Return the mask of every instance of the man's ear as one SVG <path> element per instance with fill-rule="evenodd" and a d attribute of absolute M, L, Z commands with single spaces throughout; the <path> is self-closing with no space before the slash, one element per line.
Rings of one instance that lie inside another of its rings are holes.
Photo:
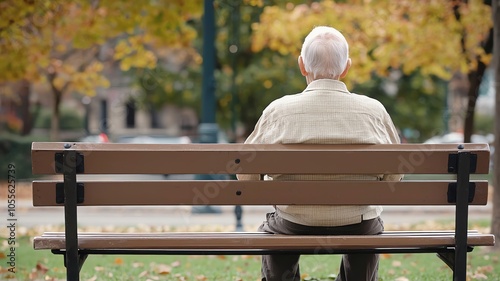
<path fill-rule="evenodd" d="M 340 78 L 344 78 L 347 74 L 349 69 L 350 69 L 352 63 L 350 58 L 349 57 L 345 68 L 343 72 L 341 73 Z"/>
<path fill-rule="evenodd" d="M 298 58 L 298 62 L 299 68 L 301 72 L 301 74 L 305 77 L 307 77 L 308 73 L 305 69 L 304 63 L 302 58 L 300 55 Z"/>

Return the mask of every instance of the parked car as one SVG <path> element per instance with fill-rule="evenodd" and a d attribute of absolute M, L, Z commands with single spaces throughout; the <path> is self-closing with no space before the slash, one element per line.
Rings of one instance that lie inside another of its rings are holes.
<path fill-rule="evenodd" d="M 141 135 L 137 136 L 122 136 L 117 138 L 117 143 L 133 143 L 154 144 L 186 144 L 191 143 L 191 139 L 186 136 L 174 136 L 154 135 Z"/>
<path fill-rule="evenodd" d="M 79 142 L 98 143 L 108 143 L 110 142 L 108 137 L 107 134 L 103 133 L 99 134 L 93 135 L 88 135 L 79 139 Z"/>
<path fill-rule="evenodd" d="M 443 135 L 439 136 L 435 136 L 425 141 L 424 143 L 434 144 L 441 143 L 462 143 L 464 139 L 463 134 L 458 132 L 453 132 Z M 489 144 L 490 148 L 490 171 L 494 170 L 493 169 L 493 157 L 495 149 L 492 145 L 495 137 L 491 134 L 486 136 L 475 134 L 471 134 L 471 143 L 485 143 Z"/>
<path fill-rule="evenodd" d="M 464 137 L 462 133 L 456 132 L 451 132 L 453 133 L 444 134 L 446 135 L 435 136 L 425 141 L 424 143 L 431 143 L 429 144 L 438 143 L 462 143 L 464 139 Z M 472 134 L 474 135 L 471 135 L 471 142 L 474 143 L 489 143 L 492 141 L 486 136 L 476 134 Z"/>

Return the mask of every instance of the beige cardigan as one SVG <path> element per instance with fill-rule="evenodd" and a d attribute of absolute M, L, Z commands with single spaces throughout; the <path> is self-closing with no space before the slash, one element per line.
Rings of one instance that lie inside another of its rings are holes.
<path fill-rule="evenodd" d="M 296 144 L 300 143 L 317 144 L 373 144 L 396 143 L 400 142 L 396 129 L 390 117 L 381 103 L 374 99 L 349 92 L 344 83 L 336 80 L 320 79 L 310 83 L 302 93 L 284 96 L 272 102 L 264 111 L 256 125 L 254 130 L 244 143 L 253 144 Z M 351 224 L 378 217 L 382 211 L 382 206 L 320 206 L 298 205 L 277 205 L 276 210 L 278 215 L 289 221 L 303 225 L 318 226 L 338 226 Z M 334 179 L 380 180 L 401 180 L 401 175 L 294 175 L 279 175 L 267 175 L 265 180 L 311 180 Z M 260 175 L 238 175 L 238 180 L 258 180 Z"/>

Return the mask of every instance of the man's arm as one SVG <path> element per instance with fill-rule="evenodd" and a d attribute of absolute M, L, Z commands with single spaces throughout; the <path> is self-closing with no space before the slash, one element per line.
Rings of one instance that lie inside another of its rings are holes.
<path fill-rule="evenodd" d="M 397 144 L 401 143 L 401 139 L 393 122 L 391 118 L 388 113 L 386 113 L 384 122 L 389 139 L 391 144 Z M 404 175 L 402 174 L 386 174 L 382 177 L 381 181 L 400 181 L 403 179 Z"/>
<path fill-rule="evenodd" d="M 246 144 L 259 144 L 266 143 L 265 140 L 265 136 L 267 128 L 267 120 L 263 114 L 259 119 L 257 122 L 253 131 L 244 142 Z M 261 175 L 259 174 L 237 174 L 236 176 L 238 180 L 261 180 Z"/>

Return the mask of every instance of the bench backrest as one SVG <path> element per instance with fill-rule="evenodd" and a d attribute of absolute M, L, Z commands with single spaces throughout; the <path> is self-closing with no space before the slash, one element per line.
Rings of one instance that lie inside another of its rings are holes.
<path fill-rule="evenodd" d="M 230 144 L 137 144 L 39 143 L 35 142 L 32 146 L 33 175 L 53 175 L 66 173 L 64 178 L 76 172 L 79 185 L 79 205 L 273 205 L 277 204 L 400 205 L 454 205 L 457 177 L 469 178 L 469 174 L 488 174 L 490 152 L 487 144 L 402 144 L 358 145 L 268 145 Z M 370 181 L 249 181 L 226 180 L 204 181 L 155 181 L 89 180 L 79 174 L 243 174 L 405 174 L 406 179 L 400 182 Z M 33 206 L 51 206 L 64 205 L 64 188 L 61 180 L 33 181 Z M 469 204 L 482 205 L 487 204 L 488 180 L 472 179 L 470 184 L 469 195 Z M 418 174 L 425 175 L 425 180 L 409 176 Z M 446 179 L 429 179 L 438 177 L 433 175 L 448 175 Z M 77 170 L 69 169 L 74 164 Z"/>

